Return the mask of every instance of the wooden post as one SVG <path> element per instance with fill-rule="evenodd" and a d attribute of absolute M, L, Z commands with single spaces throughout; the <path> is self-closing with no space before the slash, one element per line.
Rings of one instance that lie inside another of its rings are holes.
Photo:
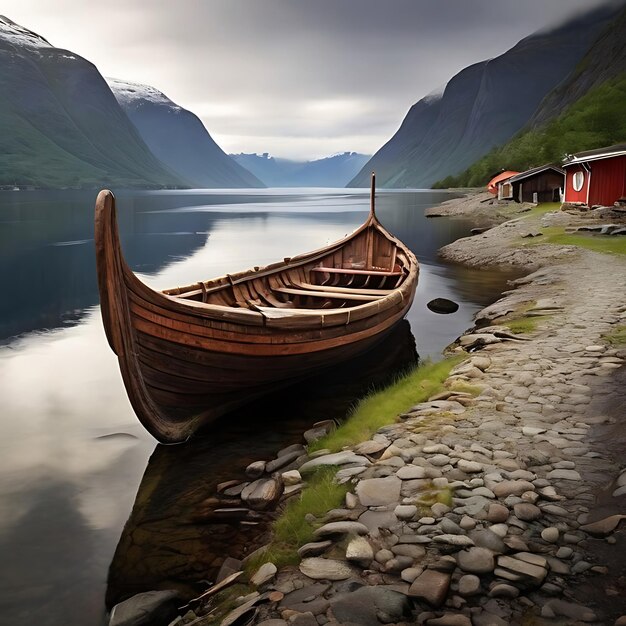
<path fill-rule="evenodd" d="M 374 244 L 374 229 L 371 225 L 376 222 L 375 207 L 375 172 L 372 172 L 371 179 L 370 206 L 370 213 L 368 221 L 370 225 L 367 236 L 366 251 L 367 259 L 366 264 L 366 268 L 373 269 Z"/>

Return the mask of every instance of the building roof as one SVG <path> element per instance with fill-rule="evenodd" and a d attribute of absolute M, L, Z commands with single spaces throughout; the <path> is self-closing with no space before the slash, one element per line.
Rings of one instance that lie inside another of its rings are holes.
<path fill-rule="evenodd" d="M 537 167 L 533 168 L 526 171 L 518 174 L 512 177 L 509 182 L 514 183 L 542 173 L 548 170 L 552 170 L 564 176 L 564 170 L 556 166 L 550 165 L 544 165 Z"/>
<path fill-rule="evenodd" d="M 502 182 L 505 181 L 519 173 L 520 172 L 514 171 L 505 171 L 492 178 L 487 185 L 487 190 L 494 194 L 497 194 L 497 185 Z"/>
<path fill-rule="evenodd" d="M 564 161 L 563 167 L 565 167 L 579 163 L 584 162 L 626 155 L 626 143 L 621 143 L 606 147 L 577 153 L 573 155 L 568 155 Z"/>

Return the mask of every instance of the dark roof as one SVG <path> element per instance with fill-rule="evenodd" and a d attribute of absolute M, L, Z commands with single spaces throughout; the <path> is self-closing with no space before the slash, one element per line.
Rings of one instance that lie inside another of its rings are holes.
<path fill-rule="evenodd" d="M 553 170 L 559 174 L 564 175 L 564 170 L 556 166 L 550 165 L 545 165 L 533 168 L 526 171 L 518 174 L 512 177 L 509 181 L 511 183 L 517 182 L 541 173 L 548 170 Z"/>
<path fill-rule="evenodd" d="M 564 167 L 577 163 L 589 160 L 594 160 L 616 156 L 626 155 L 626 143 L 621 143 L 610 146 L 587 151 L 577 153 L 566 157 L 564 161 Z"/>

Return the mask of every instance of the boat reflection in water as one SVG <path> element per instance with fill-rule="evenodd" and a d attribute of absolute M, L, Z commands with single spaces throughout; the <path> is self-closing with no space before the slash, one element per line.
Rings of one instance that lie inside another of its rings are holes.
<path fill-rule="evenodd" d="M 133 594 L 152 589 L 177 588 L 188 598 L 206 589 L 208 581 L 213 581 L 226 557 L 242 558 L 266 542 L 269 524 L 275 514 L 271 512 L 253 512 L 252 519 L 242 511 L 228 519 L 220 518 L 213 513 L 215 508 L 241 506 L 238 501 L 217 495 L 216 486 L 221 482 L 233 479 L 246 480 L 244 470 L 249 463 L 259 460 L 271 460 L 282 447 L 303 441 L 301 434 L 315 422 L 325 419 L 342 419 L 357 399 L 373 388 L 380 387 L 418 362 L 414 338 L 407 321 L 403 320 L 374 348 L 357 359 L 346 362 L 225 417 L 184 445 L 174 446 L 158 445 L 150 459 L 138 491 L 131 515 L 123 531 L 110 567 L 106 602 L 108 607 Z"/>

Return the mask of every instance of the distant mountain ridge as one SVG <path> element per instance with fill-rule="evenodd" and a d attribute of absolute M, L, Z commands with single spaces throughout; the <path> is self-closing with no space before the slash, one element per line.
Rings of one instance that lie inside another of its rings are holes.
<path fill-rule="evenodd" d="M 46 187 L 77 186 L 95 187 L 115 184 L 119 186 L 140 187 L 188 186 L 188 182 L 171 171 L 153 155 L 117 102 L 106 83 L 93 64 L 70 51 L 53 47 L 42 37 L 4 17 L 0 18 L 0 185 L 13 185 Z"/>
<path fill-rule="evenodd" d="M 108 83 L 119 104 L 136 127 L 143 139 L 154 154 L 174 172 L 189 181 L 193 186 L 205 188 L 226 187 L 234 188 L 251 187 L 264 187 L 263 183 L 255 176 L 232 159 L 216 144 L 200 120 L 196 115 L 174 103 L 161 92 L 153 87 L 116 79 L 106 78 Z"/>
<path fill-rule="evenodd" d="M 230 155 L 234 160 L 251 172 L 269 187 L 344 187 L 356 174 L 370 158 L 370 156 L 352 152 L 346 152 L 321 159 L 305 162 L 271 157 L 267 152 L 261 155 L 243 153 Z"/>
<path fill-rule="evenodd" d="M 461 71 L 449 81 L 441 97 L 427 96 L 412 107 L 396 133 L 372 158 L 349 184 L 352 188 L 366 186 L 370 170 L 375 170 L 380 185 L 386 187 L 430 187 L 435 181 L 462 171 L 494 147 L 503 144 L 528 123 L 545 96 L 573 70 L 603 30 L 620 9 L 612 5 L 586 13 L 551 31 L 541 31 L 522 40 L 508 51 L 496 58 L 475 64 Z"/>

